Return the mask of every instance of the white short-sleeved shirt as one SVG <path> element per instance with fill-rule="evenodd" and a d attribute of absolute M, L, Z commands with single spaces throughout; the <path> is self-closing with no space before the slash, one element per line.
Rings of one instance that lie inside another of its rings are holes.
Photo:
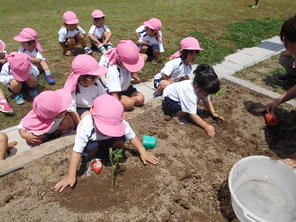
<path fill-rule="evenodd" d="M 64 26 L 64 27 L 61 28 L 58 32 L 59 38 L 59 42 L 65 43 L 68 38 L 73 38 L 79 33 L 85 34 L 86 32 L 79 26 L 77 26 L 77 28 L 73 30 L 69 30 L 68 28 Z"/>
<path fill-rule="evenodd" d="M 203 101 L 210 101 L 210 97 L 208 95 L 207 97 L 199 98 L 196 88 L 193 85 L 193 80 L 186 80 L 179 82 L 168 85 L 164 90 L 163 95 L 165 97 L 169 97 L 170 99 L 180 103 L 182 111 L 191 114 L 196 114 L 198 107 L 198 102 L 201 98 Z"/>
<path fill-rule="evenodd" d="M 32 58 L 37 58 L 42 60 L 46 60 L 46 58 L 42 55 L 43 54 L 36 49 L 38 48 L 35 48 L 32 52 L 28 50 L 26 50 L 22 47 L 20 47 L 18 52 L 21 53 L 27 54 L 28 55 Z"/>
<path fill-rule="evenodd" d="M 2 67 L 2 69 L 0 73 L 0 83 L 8 87 L 10 82 L 14 79 L 14 77 L 12 73 L 11 73 L 12 71 L 9 66 L 9 64 L 7 61 Z M 31 65 L 29 70 L 29 74 L 32 75 L 37 78 L 38 74 L 39 76 L 39 71 L 37 67 L 32 64 Z"/>
<path fill-rule="evenodd" d="M 99 133 L 94 129 L 96 129 L 94 121 L 92 116 L 89 114 L 82 118 L 77 127 L 76 135 L 75 140 L 75 144 L 73 150 L 74 151 L 80 153 L 82 153 L 88 142 L 89 141 L 101 141 L 112 138 L 113 137 L 107 136 L 105 136 Z M 124 119 L 123 121 L 125 129 L 124 135 L 128 141 L 136 137 L 135 133 L 134 132 L 128 123 Z"/>
<path fill-rule="evenodd" d="M 54 123 L 53 124 L 49 130 L 49 131 L 44 134 L 47 134 L 48 135 L 54 132 L 59 128 L 60 124 L 64 118 L 56 118 L 58 119 L 54 119 Z M 25 131 L 28 131 L 34 134 L 35 135 L 42 135 L 45 133 L 41 133 L 37 131 L 33 131 L 27 130 Z M 22 123 L 23 120 L 22 119 L 20 123 L 17 127 L 17 129 L 19 129 L 26 130 L 23 128 Z"/>
<path fill-rule="evenodd" d="M 107 93 L 106 90 L 98 80 L 97 79 L 96 84 L 86 87 L 83 86 L 78 83 L 79 93 L 73 93 L 72 96 L 72 102 L 71 106 L 66 110 L 69 112 L 73 112 L 77 111 L 77 108 L 89 108 L 92 106 L 93 102 L 96 97 Z"/>
<path fill-rule="evenodd" d="M 186 65 L 182 60 L 180 57 L 178 58 L 176 58 L 167 62 L 161 72 L 155 75 L 154 78 L 155 79 L 160 79 L 162 78 L 161 73 L 162 73 L 168 76 L 173 80 L 176 82 L 180 81 L 181 78 L 187 75 L 189 75 L 192 69 L 192 68 L 191 64 Z"/>
<path fill-rule="evenodd" d="M 98 39 L 103 39 L 104 37 L 104 32 L 111 32 L 111 30 L 105 25 L 104 25 L 101 27 L 97 27 L 96 25 L 92 25 L 91 28 L 90 28 L 88 33 L 93 35 L 97 38 L 96 39 L 100 40 Z"/>
<path fill-rule="evenodd" d="M 164 52 L 164 48 L 162 42 L 158 41 L 159 40 L 155 37 L 151 37 L 146 33 L 144 25 L 142 25 L 136 29 L 136 32 L 139 33 L 140 37 L 138 41 L 139 42 L 147 41 L 149 42 L 149 46 L 156 45 L 158 45 L 160 49 L 160 52 Z M 159 31 L 159 34 L 162 38 L 162 34 L 161 31 Z"/>
<path fill-rule="evenodd" d="M 131 83 L 131 74 L 127 69 L 123 68 L 116 64 L 109 66 L 109 68 L 107 74 L 107 84 L 108 90 L 110 93 L 115 92 L 119 92 L 126 91 L 130 85 Z"/>

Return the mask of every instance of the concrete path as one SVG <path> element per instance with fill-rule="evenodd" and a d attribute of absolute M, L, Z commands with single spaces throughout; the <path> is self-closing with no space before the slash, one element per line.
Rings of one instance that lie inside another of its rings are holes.
<path fill-rule="evenodd" d="M 231 76 L 236 72 L 242 70 L 247 67 L 253 65 L 281 52 L 284 48 L 278 36 L 269 39 L 263 40 L 261 44 L 256 47 L 242 49 L 233 54 L 226 56 L 223 62 L 214 66 L 214 68 L 219 77 L 230 81 L 272 98 L 276 98 L 280 95 L 271 91 L 260 87 L 250 82 Z M 26 165 L 30 162 L 43 156 L 54 152 L 65 147 L 72 146 L 74 143 L 74 135 L 69 135 L 40 145 L 31 149 L 19 135 L 15 126 L 10 128 L 3 130 L 9 137 L 9 141 L 14 141 L 15 139 L 19 143 L 13 151 L 11 156 L 5 160 L 0 162 L 0 176 L 10 171 Z M 153 98 L 153 94 L 154 90 L 153 85 L 153 81 L 149 79 L 149 81 L 142 83 L 136 85 L 137 89 L 145 96 L 145 101 L 146 103 Z M 296 106 L 295 100 L 288 102 L 288 103 L 294 106 Z M 138 111 L 130 113 L 131 118 Z M 194 70 L 197 65 L 193 65 L 193 70 Z M 194 76 L 191 72 L 191 78 Z M 139 110 L 144 111 L 141 108 Z"/>

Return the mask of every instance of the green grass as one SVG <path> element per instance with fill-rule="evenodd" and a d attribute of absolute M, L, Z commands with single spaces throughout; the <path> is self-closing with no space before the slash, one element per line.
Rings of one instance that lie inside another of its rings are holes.
<path fill-rule="evenodd" d="M 12 39 L 23 27 L 31 27 L 38 31 L 49 65 L 56 75 L 57 83 L 54 87 L 45 84 L 42 73 L 40 82 L 42 90 L 60 88 L 70 72 L 70 65 L 72 58 L 63 57 L 57 39 L 57 32 L 62 24 L 62 15 L 65 10 L 74 10 L 79 17 L 81 27 L 87 31 L 92 24 L 90 13 L 99 7 L 106 15 L 106 23 L 113 33 L 112 42 L 115 46 L 120 39 L 130 39 L 135 40 L 134 31 L 144 21 L 152 17 L 158 17 L 163 23 L 163 37 L 166 54 L 162 59 L 162 63 L 157 65 L 145 64 L 145 69 L 140 73 L 141 79 L 146 80 L 154 76 L 163 66 L 169 55 L 178 50 L 180 39 L 191 35 L 199 39 L 204 50 L 195 62 L 212 64 L 222 61 L 225 55 L 235 51 L 238 47 L 245 47 L 249 42 L 241 37 L 248 35 L 254 35 L 258 37 L 255 42 L 252 37 L 253 44 L 262 39 L 273 36 L 279 32 L 279 25 L 281 21 L 295 14 L 296 1 L 286 0 L 272 0 L 260 2 L 260 8 L 255 10 L 247 7 L 254 2 L 247 0 L 229 0 L 225 1 L 217 0 L 166 0 L 148 0 L 137 1 L 131 0 L 107 0 L 103 1 L 83 0 L 66 0 L 62 1 L 44 0 L 24 0 L 20 1 L 10 0 L 0 0 L 0 24 L 1 30 L 0 39 L 4 40 L 8 51 L 16 51 L 20 45 Z M 5 89 L 5 93 L 16 112 L 13 118 L 0 113 L 0 130 L 19 123 L 20 119 L 30 110 L 30 104 L 29 100 L 25 105 L 17 106 L 11 97 L 9 92 Z M 99 54 L 93 54 L 98 60 Z M 255 26 L 254 31 L 249 23 Z M 251 28 L 244 28 L 240 30 L 242 26 Z M 236 37 L 234 33 L 240 33 Z M 265 25 L 270 28 L 265 29 Z"/>

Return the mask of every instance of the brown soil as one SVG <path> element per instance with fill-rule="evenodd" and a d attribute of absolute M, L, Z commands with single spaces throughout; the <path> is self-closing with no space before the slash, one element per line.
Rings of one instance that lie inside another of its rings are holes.
<path fill-rule="evenodd" d="M 68 160 L 71 147 L 33 162 L 21 170 L 0 178 L 0 207 L 1 221 L 128 221 L 238 221 L 232 211 L 227 183 L 228 174 L 232 166 L 241 158 L 251 155 L 265 155 L 273 157 L 284 157 L 296 151 L 295 126 L 295 116 L 293 112 L 289 112 L 289 107 L 278 110 L 279 126 L 272 128 L 266 127 L 262 116 L 252 114 L 252 109 L 271 101 L 265 97 L 252 92 L 239 86 L 223 82 L 224 94 L 211 97 L 214 103 L 226 120 L 225 122 L 216 122 L 204 114 L 206 121 L 212 123 L 216 129 L 216 134 L 215 138 L 209 138 L 203 130 L 192 124 L 180 125 L 163 115 L 159 100 L 155 100 L 145 106 L 145 114 L 137 115 L 129 121 L 139 137 L 145 134 L 158 137 L 158 147 L 151 151 L 159 158 L 160 164 L 156 166 L 149 165 L 144 166 L 127 143 L 126 157 L 125 161 L 121 166 L 115 191 L 111 191 L 111 176 L 110 167 L 105 167 L 99 175 L 83 176 L 79 177 L 76 187 L 72 189 L 68 188 L 62 193 L 53 192 L 53 185 L 67 173 Z"/>

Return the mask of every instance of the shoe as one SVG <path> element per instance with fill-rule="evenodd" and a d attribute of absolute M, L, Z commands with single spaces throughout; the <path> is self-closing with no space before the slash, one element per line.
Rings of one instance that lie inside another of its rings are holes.
<path fill-rule="evenodd" d="M 4 113 L 11 114 L 14 112 L 13 110 L 7 102 L 0 102 L 0 111 Z"/>
<path fill-rule="evenodd" d="M 153 91 L 153 98 L 157 98 L 158 97 L 162 95 L 160 95 L 155 91 L 154 93 Z"/>
<path fill-rule="evenodd" d="M 84 50 L 84 54 L 88 54 L 88 55 L 92 53 L 92 51 L 89 47 L 85 47 Z"/>
<path fill-rule="evenodd" d="M 29 90 L 29 95 L 31 96 L 32 100 L 38 95 L 38 94 L 37 90 Z"/>
<path fill-rule="evenodd" d="M 17 93 L 19 94 L 15 94 L 14 97 L 14 98 L 16 102 L 16 104 L 20 105 L 25 103 L 25 101 L 23 97 L 23 94 L 21 93 Z"/>
<path fill-rule="evenodd" d="M 150 62 L 155 65 L 156 64 L 158 64 L 157 60 L 154 59 Z"/>
<path fill-rule="evenodd" d="M 174 117 L 172 118 L 180 124 L 183 125 L 188 123 L 189 122 L 185 119 L 187 118 L 181 117 Z"/>
<path fill-rule="evenodd" d="M 55 84 L 55 80 L 53 75 L 45 75 L 46 79 L 48 83 L 48 84 L 52 85 Z"/>
<path fill-rule="evenodd" d="M 107 51 L 105 47 L 103 46 L 105 45 L 102 45 L 98 47 L 99 52 L 103 54 Z"/>

